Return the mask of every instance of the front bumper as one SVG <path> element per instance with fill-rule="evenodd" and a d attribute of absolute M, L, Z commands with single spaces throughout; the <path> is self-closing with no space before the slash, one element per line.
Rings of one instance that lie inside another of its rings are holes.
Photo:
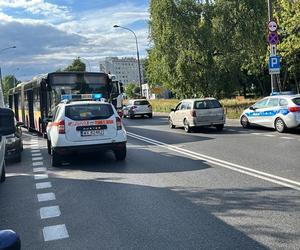
<path fill-rule="evenodd" d="M 125 142 L 121 142 L 104 144 L 97 144 L 85 145 L 75 146 L 55 147 L 54 146 L 53 151 L 60 155 L 66 155 L 76 153 L 86 153 L 102 151 L 115 150 L 120 150 L 126 147 L 126 140 Z"/>

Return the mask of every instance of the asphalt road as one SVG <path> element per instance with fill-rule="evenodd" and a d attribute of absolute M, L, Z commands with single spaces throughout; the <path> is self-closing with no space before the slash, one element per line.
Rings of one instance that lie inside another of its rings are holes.
<path fill-rule="evenodd" d="M 166 117 L 162 116 L 151 119 L 142 119 L 124 120 L 128 133 L 128 155 L 125 162 L 116 162 L 112 153 L 100 153 L 96 155 L 78 155 L 67 158 L 65 164 L 59 168 L 51 168 L 45 140 L 32 134 L 24 133 L 24 147 L 22 163 L 12 163 L 7 166 L 8 177 L 6 182 L 0 186 L 0 228 L 11 228 L 21 235 L 23 249 L 203 249 L 299 249 L 300 241 L 300 185 L 299 162 L 300 134 L 298 129 L 286 134 L 280 134 L 268 129 L 254 129 L 244 130 L 234 122 L 228 122 L 228 127 L 221 133 L 212 128 L 203 129 L 187 135 L 182 129 L 169 130 Z"/>

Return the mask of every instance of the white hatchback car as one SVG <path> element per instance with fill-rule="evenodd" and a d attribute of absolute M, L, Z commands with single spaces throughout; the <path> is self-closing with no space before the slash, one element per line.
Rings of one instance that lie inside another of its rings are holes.
<path fill-rule="evenodd" d="M 69 100 L 58 104 L 53 114 L 52 121 L 47 124 L 47 141 L 48 151 L 52 156 L 52 166 L 60 166 L 64 155 L 73 153 L 94 152 L 105 150 L 113 150 L 115 156 L 118 161 L 123 161 L 126 157 L 126 147 L 127 137 L 125 129 L 119 116 L 112 104 L 106 102 L 94 101 L 75 101 Z"/>
<path fill-rule="evenodd" d="M 152 118 L 153 114 L 152 111 L 152 107 L 150 103 L 145 99 L 132 99 L 134 100 L 129 100 L 128 105 L 126 105 L 123 109 L 123 116 L 126 117 L 134 118 L 137 115 L 143 116 L 146 115 L 150 118 Z"/>
<path fill-rule="evenodd" d="M 218 131 L 223 130 L 226 118 L 223 108 L 219 101 L 213 98 L 204 98 L 200 99 L 186 99 L 179 102 L 175 109 L 171 109 L 171 113 L 169 115 L 169 124 L 170 128 L 176 128 L 174 126 L 183 127 L 187 133 L 190 133 L 192 129 L 196 127 L 209 126 L 215 126 Z"/>
<path fill-rule="evenodd" d="M 240 118 L 240 122 L 243 127 L 246 128 L 252 125 L 257 125 L 276 129 L 280 133 L 284 132 L 287 128 L 294 128 L 300 126 L 300 95 L 275 95 L 266 97 L 256 103 L 250 107 L 244 110 Z"/>

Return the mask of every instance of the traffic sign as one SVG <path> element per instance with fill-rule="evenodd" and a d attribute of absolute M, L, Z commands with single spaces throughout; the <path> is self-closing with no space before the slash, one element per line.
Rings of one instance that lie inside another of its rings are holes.
<path fill-rule="evenodd" d="M 269 31 L 272 32 L 276 32 L 278 28 L 278 26 L 276 22 L 274 21 L 269 21 L 268 26 Z"/>
<path fill-rule="evenodd" d="M 280 72 L 280 57 L 278 56 L 270 56 L 269 59 L 269 74 L 279 74 Z"/>
<path fill-rule="evenodd" d="M 275 44 L 271 44 L 270 47 L 270 56 L 276 56 L 277 55 L 277 51 L 276 46 Z"/>
<path fill-rule="evenodd" d="M 278 44 L 279 42 L 279 36 L 277 32 L 270 32 L 268 35 L 268 40 L 269 44 Z"/>

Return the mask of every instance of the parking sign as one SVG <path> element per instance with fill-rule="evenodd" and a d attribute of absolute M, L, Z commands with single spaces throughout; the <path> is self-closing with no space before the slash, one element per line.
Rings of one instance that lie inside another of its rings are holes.
<path fill-rule="evenodd" d="M 269 59 L 269 73 L 272 74 L 279 74 L 280 72 L 280 57 L 278 56 L 270 56 Z"/>

